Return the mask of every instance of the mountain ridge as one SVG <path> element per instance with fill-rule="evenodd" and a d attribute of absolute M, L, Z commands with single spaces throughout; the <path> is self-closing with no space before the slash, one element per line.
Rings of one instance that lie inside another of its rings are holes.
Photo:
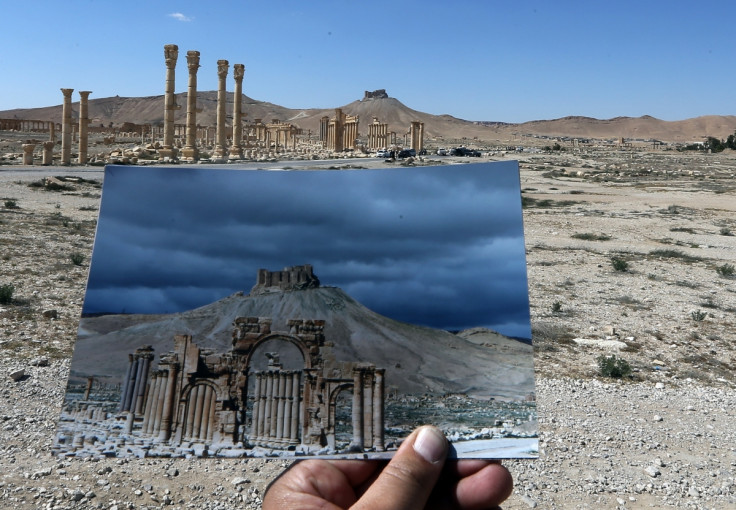
<path fill-rule="evenodd" d="M 449 332 L 401 322 L 380 315 L 367 308 L 336 287 L 321 287 L 312 289 L 273 292 L 254 296 L 237 293 L 191 311 L 158 316 L 114 315 L 82 318 L 71 370 L 79 377 L 102 373 L 122 378 L 127 365 L 127 355 L 143 345 L 152 345 L 158 357 L 172 349 L 175 334 L 190 334 L 197 345 L 221 353 L 230 352 L 232 324 L 236 317 L 273 317 L 272 331 L 289 331 L 287 320 L 292 319 L 319 319 L 325 321 L 325 341 L 330 344 L 335 361 L 366 361 L 386 369 L 386 385 L 398 387 L 404 393 L 462 393 L 518 400 L 534 391 L 532 346 L 488 330 L 484 332 L 473 329 L 471 340 Z"/>
<path fill-rule="evenodd" d="M 425 136 L 441 145 L 443 140 L 475 140 L 479 142 L 512 141 L 520 136 L 535 136 L 610 139 L 622 138 L 676 142 L 699 141 L 711 135 L 722 140 L 736 131 L 736 115 L 707 115 L 676 121 L 666 121 L 647 115 L 636 117 L 616 117 L 609 119 L 598 119 L 582 116 L 568 116 L 547 120 L 534 120 L 521 123 L 510 123 L 486 120 L 465 120 L 446 114 L 435 115 L 414 110 L 395 98 L 387 97 L 366 97 L 339 107 L 348 115 L 360 115 L 359 131 L 364 137 L 374 115 L 380 122 L 389 124 L 389 130 L 395 132 L 398 139 L 402 138 L 412 120 L 425 123 Z M 156 96 L 91 98 L 89 102 L 90 125 L 120 127 L 125 123 L 161 125 L 163 121 L 164 95 Z M 259 119 L 270 123 L 273 119 L 293 123 L 314 137 L 318 132 L 320 119 L 324 116 L 334 117 L 335 108 L 304 108 L 292 109 L 242 95 L 245 123 Z M 10 118 L 62 122 L 62 104 L 47 107 L 16 109 L 0 111 L 0 118 Z M 202 109 L 197 118 L 199 124 L 215 126 L 216 122 L 217 91 L 200 91 L 197 95 L 197 106 Z M 186 116 L 186 93 L 176 93 L 176 103 L 182 107 L 175 114 L 175 123 L 184 124 Z M 226 112 L 230 124 L 233 109 L 234 93 L 228 91 Z M 72 103 L 73 119 L 78 119 L 79 101 Z"/>

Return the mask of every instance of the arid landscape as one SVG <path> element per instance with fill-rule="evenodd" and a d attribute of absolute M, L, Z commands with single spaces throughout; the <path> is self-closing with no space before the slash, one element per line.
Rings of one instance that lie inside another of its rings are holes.
<path fill-rule="evenodd" d="M 568 119 L 566 131 L 559 127 L 510 131 L 502 136 L 492 135 L 493 126 L 485 127 L 483 138 L 471 132 L 452 130 L 434 137 L 487 147 L 480 161 L 517 159 L 520 163 L 540 434 L 539 460 L 505 461 L 517 485 L 504 509 L 545 508 L 682 508 L 727 509 L 736 507 L 736 276 L 736 152 L 679 151 L 670 146 L 655 148 L 645 141 L 620 145 L 604 139 L 621 137 L 670 142 L 701 141 L 707 136 L 726 137 L 735 130 L 732 117 L 691 119 L 686 125 L 638 118 L 637 131 L 624 132 L 625 120 L 596 121 Z M 17 162 L 0 167 L 0 284 L 5 296 L 0 304 L 0 503 L 7 508 L 258 508 L 267 484 L 289 464 L 282 459 L 107 459 L 95 461 L 55 458 L 49 453 L 66 384 L 73 345 L 76 338 L 97 217 L 103 173 L 101 167 L 20 166 Z M 311 163 L 336 168 L 389 166 L 401 163 L 367 158 Z M 417 158 L 411 165 L 464 164 L 476 158 L 427 156 Z M 19 153 L 17 142 L 29 134 L 1 132 L 1 153 Z M 592 138 L 578 147 L 561 137 Z M 612 355 L 622 375 L 603 362 Z M 543 150 L 556 142 L 561 150 Z M 523 145 L 523 151 L 502 149 Z"/>

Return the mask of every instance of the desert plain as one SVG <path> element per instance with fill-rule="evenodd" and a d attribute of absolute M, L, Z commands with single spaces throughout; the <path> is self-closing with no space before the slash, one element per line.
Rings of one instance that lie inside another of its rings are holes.
<path fill-rule="evenodd" d="M 714 153 L 593 145 L 579 149 L 487 152 L 481 160 L 518 159 L 520 167 L 539 418 L 539 460 L 504 460 L 515 480 L 514 493 L 502 507 L 509 509 L 546 508 L 683 508 L 726 509 L 736 507 L 736 374 L 736 276 L 736 152 Z M 207 509 L 258 508 L 268 483 L 290 464 L 282 459 L 59 459 L 50 454 L 80 316 L 99 205 L 103 175 L 101 167 L 29 167 L 0 165 L 0 285 L 13 286 L 12 298 L 0 305 L 0 506 L 7 508 L 202 508 Z M 632 373 L 620 378 L 603 376 L 598 358 L 612 355 L 625 361 Z M 463 164 L 476 159 L 424 156 L 412 164 Z M 337 163 L 362 167 L 394 165 L 373 157 Z M 42 184 L 44 177 L 65 177 L 55 191 Z"/>

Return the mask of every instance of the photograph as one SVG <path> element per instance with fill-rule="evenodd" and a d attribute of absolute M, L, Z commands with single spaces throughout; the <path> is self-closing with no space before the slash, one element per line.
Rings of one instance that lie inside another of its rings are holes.
<path fill-rule="evenodd" d="M 533 356 L 518 162 L 506 161 L 418 167 L 337 170 L 294 167 L 247 169 L 236 166 L 157 167 L 107 166 L 80 325 L 53 452 L 66 457 L 268 457 L 389 458 L 415 427 L 428 423 L 440 428 L 451 443 L 451 458 L 537 458 L 538 442 Z"/>

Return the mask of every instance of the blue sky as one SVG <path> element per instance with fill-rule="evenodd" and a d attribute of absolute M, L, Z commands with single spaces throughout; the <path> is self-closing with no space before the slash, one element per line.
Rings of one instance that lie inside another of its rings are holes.
<path fill-rule="evenodd" d="M 185 51 L 200 50 L 202 60 L 198 78 L 199 90 L 217 89 L 216 60 L 245 64 L 244 93 L 252 98 L 294 108 L 328 108 L 341 106 L 362 97 L 364 91 L 382 88 L 411 108 L 434 114 L 450 114 L 463 119 L 514 122 L 578 115 L 602 118 L 649 115 L 666 120 L 679 120 L 707 114 L 736 115 L 732 92 L 736 79 L 732 53 L 736 43 L 736 5 L 732 1 L 703 4 L 681 1 L 557 2 L 462 0 L 454 2 L 426 0 L 316 1 L 156 1 L 46 0 L 27 2 L 0 0 L 4 23 L 0 36 L 0 110 L 56 105 L 62 102 L 61 88 L 93 91 L 90 99 L 113 96 L 147 96 L 163 94 L 165 74 L 163 44 L 178 44 L 177 93 L 186 91 Z"/>
<path fill-rule="evenodd" d="M 260 268 L 276 271 L 288 266 L 310 264 L 323 285 L 335 285 L 372 310 L 401 321 L 446 329 L 486 326 L 511 336 L 531 338 L 518 168 L 516 161 L 484 164 L 397 169 L 338 171 L 243 171 L 182 168 L 107 167 L 84 308 L 85 313 L 173 313 L 206 305 L 239 291 L 250 292 Z"/>

